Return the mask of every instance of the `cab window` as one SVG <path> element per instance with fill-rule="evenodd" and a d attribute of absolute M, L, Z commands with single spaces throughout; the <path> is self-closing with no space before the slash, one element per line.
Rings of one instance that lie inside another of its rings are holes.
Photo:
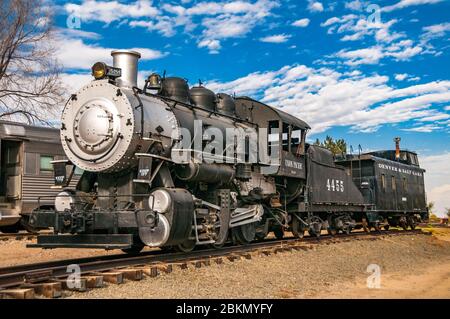
<path fill-rule="evenodd" d="M 269 155 L 272 155 L 272 147 L 278 147 L 279 143 L 280 136 L 279 135 L 279 121 L 269 121 L 268 126 L 268 151 Z"/>
<path fill-rule="evenodd" d="M 300 155 L 304 153 L 303 148 L 304 150 L 303 139 L 303 131 L 300 129 L 296 127 L 292 127 L 291 140 L 291 152 L 296 155 Z"/>
<path fill-rule="evenodd" d="M 282 140 L 282 146 L 284 151 L 289 151 L 290 149 L 290 125 L 285 123 L 283 123 Z"/>

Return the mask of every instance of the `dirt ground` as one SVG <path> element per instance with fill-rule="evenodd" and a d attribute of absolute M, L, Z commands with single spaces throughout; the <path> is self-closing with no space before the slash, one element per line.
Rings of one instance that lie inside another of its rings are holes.
<path fill-rule="evenodd" d="M 450 299 L 450 228 L 431 229 L 434 235 L 383 236 L 376 240 L 366 240 L 318 245 L 313 250 L 288 252 L 262 257 L 255 257 L 250 260 L 245 259 L 198 269 L 179 270 L 153 278 L 147 278 L 139 282 L 127 282 L 119 286 L 113 285 L 83 293 L 72 293 L 65 296 L 71 298 L 446 298 Z M 61 259 L 69 257 L 74 258 L 105 254 L 104 250 L 76 250 L 70 249 L 52 250 L 30 249 L 25 248 L 25 244 L 32 241 L 8 241 L 0 243 L 0 267 L 19 264 Z M 368 289 L 367 284 L 368 277 L 373 273 L 367 272 L 370 264 L 380 268 L 380 287 Z M 117 254 L 116 250 L 108 254 Z"/>

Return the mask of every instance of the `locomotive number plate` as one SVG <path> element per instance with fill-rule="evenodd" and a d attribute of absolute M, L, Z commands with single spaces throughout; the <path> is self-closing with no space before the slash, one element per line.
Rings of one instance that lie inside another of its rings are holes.
<path fill-rule="evenodd" d="M 339 192 L 344 192 L 344 182 L 343 180 L 327 179 L 327 181 L 326 186 L 328 191 Z"/>

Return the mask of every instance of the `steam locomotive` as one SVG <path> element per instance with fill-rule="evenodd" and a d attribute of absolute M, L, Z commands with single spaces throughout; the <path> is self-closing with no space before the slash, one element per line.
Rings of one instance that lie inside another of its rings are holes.
<path fill-rule="evenodd" d="M 233 97 L 224 93 L 215 94 L 200 84 L 190 89 L 185 79 L 151 74 L 142 89 L 137 87 L 137 79 L 139 52 L 124 50 L 112 51 L 113 67 L 98 61 L 92 68 L 93 81 L 71 96 L 62 112 L 60 137 L 67 160 L 54 161 L 55 186 L 62 190 L 54 199 L 54 209 L 35 209 L 30 217 L 30 225 L 38 228 L 52 227 L 55 234 L 38 236 L 37 243 L 29 246 L 49 248 L 70 247 L 117 249 L 132 253 L 138 252 L 146 246 L 189 251 L 200 245 L 222 246 L 227 242 L 245 244 L 265 238 L 271 231 L 279 239 L 288 231 L 301 238 L 307 232 L 313 236 L 320 236 L 323 229 L 331 234 L 351 232 L 354 228 L 377 229 L 391 225 L 414 228 L 417 221 L 427 215 L 423 182 L 424 170 L 420 168 L 415 153 L 397 150 L 394 159 L 388 153 L 372 153 L 357 157 L 347 156 L 336 162 L 331 152 L 324 148 L 306 143 L 306 135 L 310 128 L 307 123 L 283 111 L 247 97 Z M 75 189 L 67 188 L 76 167 L 84 171 Z M 407 190 L 400 188 L 406 177 L 414 179 Z M 388 192 L 387 183 L 396 181 L 397 186 L 393 194 Z"/>

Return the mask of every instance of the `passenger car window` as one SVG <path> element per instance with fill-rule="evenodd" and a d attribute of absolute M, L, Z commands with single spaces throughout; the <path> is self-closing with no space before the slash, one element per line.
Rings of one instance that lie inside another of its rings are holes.
<path fill-rule="evenodd" d="M 19 147 L 10 147 L 8 148 L 7 149 L 7 163 L 10 164 L 15 164 L 19 163 Z"/>
<path fill-rule="evenodd" d="M 45 155 L 41 155 L 40 158 L 40 171 L 43 172 L 48 172 L 53 171 L 53 166 L 51 163 L 54 159 L 54 157 L 52 156 Z"/>

